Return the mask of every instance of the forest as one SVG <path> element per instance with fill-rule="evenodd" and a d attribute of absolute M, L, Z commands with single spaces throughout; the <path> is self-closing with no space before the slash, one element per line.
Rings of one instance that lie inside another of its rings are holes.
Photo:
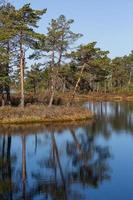
<path fill-rule="evenodd" d="M 72 28 L 74 21 L 73 19 L 69 19 L 65 16 L 61 15 L 56 19 L 52 19 L 49 23 L 47 27 L 44 27 L 44 33 L 40 33 L 38 30 L 40 21 L 43 15 L 45 16 L 47 9 L 45 8 L 41 10 L 34 10 L 30 4 L 26 4 L 22 7 L 18 9 L 9 3 L 5 3 L 1 2 L 0 9 L 0 97 L 0 102 L 1 106 L 8 105 L 19 105 L 23 108 L 26 103 L 39 102 L 39 97 L 41 97 L 40 103 L 47 104 L 50 108 L 55 102 L 55 98 L 57 94 L 63 95 L 64 94 L 70 93 L 69 105 L 72 103 L 76 93 L 81 94 L 100 93 L 104 93 L 108 94 L 113 93 L 118 93 L 133 92 L 133 51 L 128 55 L 122 57 L 110 58 L 110 52 L 107 50 L 100 49 L 96 41 L 89 42 L 85 44 L 78 45 L 78 40 L 83 37 L 82 33 L 77 33 L 73 32 Z"/>

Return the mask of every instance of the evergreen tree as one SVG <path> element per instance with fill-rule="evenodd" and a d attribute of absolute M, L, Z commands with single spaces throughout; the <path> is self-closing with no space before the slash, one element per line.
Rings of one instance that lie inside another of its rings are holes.
<path fill-rule="evenodd" d="M 40 84 L 43 79 L 43 78 L 42 74 L 43 76 L 42 69 L 41 70 L 40 65 L 35 63 L 36 64 L 31 65 L 31 69 L 29 70 L 28 71 L 26 77 L 26 88 L 29 90 L 34 92 L 34 95 L 38 94 L 37 93 L 37 89 L 39 88 Z"/>
<path fill-rule="evenodd" d="M 9 28 L 10 31 L 14 33 L 14 39 L 17 45 L 17 56 L 19 60 L 20 77 L 21 93 L 21 106 L 24 107 L 24 78 L 25 60 L 25 53 L 27 48 L 34 48 L 35 46 L 35 44 L 40 36 L 41 35 L 37 33 L 33 30 L 38 27 L 37 24 L 41 17 L 46 11 L 46 9 L 40 10 L 33 10 L 30 6 L 30 4 L 27 4 L 18 10 L 14 10 L 14 11 L 10 16 L 10 17 L 12 20 L 12 26 L 10 27 Z"/>
<path fill-rule="evenodd" d="M 47 59 L 47 66 L 51 68 L 50 72 L 51 76 L 51 95 L 49 103 L 49 108 L 52 104 L 53 100 L 56 89 L 56 86 L 58 82 L 58 66 L 60 66 L 66 57 L 67 52 L 68 52 L 76 40 L 80 38 L 83 35 L 74 33 L 71 29 L 71 25 L 72 25 L 74 21 L 70 19 L 68 21 L 64 15 L 62 15 L 58 17 L 60 18 L 54 19 L 52 19 L 50 25 L 49 23 L 48 31 L 46 37 L 42 38 L 41 39 L 38 45 L 38 50 L 32 57 L 37 58 L 35 59 L 40 58 L 40 56 L 44 57 L 44 55 Z"/>
<path fill-rule="evenodd" d="M 11 30 L 12 24 L 13 24 L 13 20 L 11 17 L 15 10 L 15 9 L 11 4 L 7 3 L 8 4 L 4 3 L 0 8 L 0 75 L 0 80 L 1 92 L 2 96 L 4 96 L 3 92 L 6 91 L 7 99 L 6 97 L 7 103 L 10 103 L 10 73 L 12 70 L 12 64 L 14 53 L 14 47 L 15 49 L 14 43 L 12 39 L 14 38 L 14 30 Z M 5 102 L 3 101 L 4 103 L 2 104 L 5 104 Z"/>
<path fill-rule="evenodd" d="M 94 83 L 101 79 L 105 80 L 107 75 L 106 67 L 109 65 L 110 61 L 110 60 L 107 56 L 109 52 L 107 51 L 103 51 L 99 48 L 96 47 L 96 42 L 93 42 L 86 45 L 81 45 L 77 50 L 72 52 L 69 55 L 68 53 L 68 58 L 71 58 L 71 62 L 76 66 L 78 70 L 77 73 L 77 81 L 75 85 L 74 93 L 75 93 L 79 85 L 86 85 L 88 86 L 89 90 L 93 90 L 94 86 Z M 87 81 L 87 84 L 86 83 Z M 83 90 L 83 87 L 82 88 Z"/>

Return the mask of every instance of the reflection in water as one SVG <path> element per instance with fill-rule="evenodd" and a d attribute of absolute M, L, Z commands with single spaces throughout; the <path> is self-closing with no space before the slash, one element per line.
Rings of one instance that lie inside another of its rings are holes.
<path fill-rule="evenodd" d="M 126 133 L 128 133 L 133 134 L 133 104 L 131 103 L 116 103 L 106 102 L 94 103 L 91 102 L 86 104 L 86 106 L 91 110 L 96 113 L 96 117 L 97 119 L 93 125 L 93 126 L 88 127 L 92 129 L 89 131 L 93 134 L 100 133 L 104 134 L 104 136 L 108 137 L 111 135 L 112 131 L 117 131 L 117 133 L 121 133 L 122 131 L 126 131 Z"/>
<path fill-rule="evenodd" d="M 117 158 L 116 147 L 112 139 L 114 134 L 120 137 L 122 133 L 132 134 L 133 127 L 132 123 L 133 119 L 133 104 L 126 104 L 110 103 L 87 103 L 86 105 L 97 114 L 95 121 L 83 123 L 76 125 L 67 124 L 63 125 L 48 125 L 44 126 L 39 124 L 35 125 L 17 126 L 1 126 L 0 131 L 0 199 L 9 200 L 15 200 L 19 199 L 28 200 L 32 199 L 39 200 L 43 199 L 54 200 L 83 200 L 98 200 L 99 198 L 103 200 L 117 200 L 119 196 L 124 200 L 130 200 L 123 196 L 124 190 L 120 192 L 115 192 L 116 189 L 113 184 L 114 182 L 118 184 L 120 178 L 115 175 L 115 169 L 117 169 L 117 163 L 115 160 L 115 155 Z M 118 168 L 123 173 L 122 165 Z M 117 196 L 112 197 L 112 190 Z M 133 195 L 129 187 L 129 195 Z M 132 165 L 133 161 L 127 160 Z"/>
<path fill-rule="evenodd" d="M 25 200 L 26 198 L 26 136 L 25 136 L 20 137 L 22 138 L 22 192 L 23 190 L 22 195 L 22 199 Z"/>

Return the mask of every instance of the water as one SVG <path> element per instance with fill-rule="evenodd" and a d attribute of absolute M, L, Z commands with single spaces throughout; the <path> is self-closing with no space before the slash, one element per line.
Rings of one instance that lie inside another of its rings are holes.
<path fill-rule="evenodd" d="M 46 199 L 49 200 L 128 200 L 133 200 L 133 115 L 133 103 L 106 103 L 87 103 L 84 105 L 96 113 L 96 118 L 91 121 L 76 124 L 52 125 L 47 125 L 47 126 L 36 124 L 37 125 L 3 126 L 0 127 L 0 200 L 31 200 L 29 199 L 38 200 Z"/>

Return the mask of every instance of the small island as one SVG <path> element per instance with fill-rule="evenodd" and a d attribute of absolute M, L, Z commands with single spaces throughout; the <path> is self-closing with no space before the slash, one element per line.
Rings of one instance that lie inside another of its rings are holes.
<path fill-rule="evenodd" d="M 33 105 L 34 106 L 30 106 L 23 108 L 25 109 L 21 108 L 17 107 L 18 108 L 8 107 L 0 108 L 0 124 L 14 124 L 33 123 L 39 123 L 44 122 L 42 123 L 61 122 L 71 122 L 87 120 L 92 118 L 93 117 L 93 113 L 89 111 L 89 110 L 78 106 L 69 108 L 70 107 L 62 106 L 53 106 L 50 108 L 49 108 L 45 106 L 41 106 Z"/>

